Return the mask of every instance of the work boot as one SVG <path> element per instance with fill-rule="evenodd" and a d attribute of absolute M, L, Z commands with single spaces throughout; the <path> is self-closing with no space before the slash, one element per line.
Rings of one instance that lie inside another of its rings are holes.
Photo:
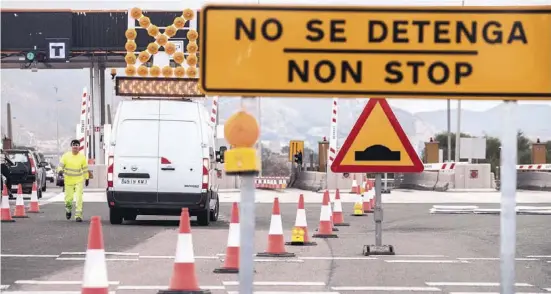
<path fill-rule="evenodd" d="M 69 220 L 71 219 L 72 213 L 70 212 L 66 212 L 66 219 Z"/>
<path fill-rule="evenodd" d="M 80 217 L 76 217 L 75 221 L 76 219 L 76 222 L 82 222 L 82 218 Z"/>

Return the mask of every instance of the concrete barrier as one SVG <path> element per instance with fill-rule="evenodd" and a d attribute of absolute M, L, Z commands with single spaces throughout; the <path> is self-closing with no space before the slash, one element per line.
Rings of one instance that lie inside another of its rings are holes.
<path fill-rule="evenodd" d="M 525 190 L 547 191 L 551 191 L 551 172 L 529 171 L 517 171 L 517 188 Z"/>

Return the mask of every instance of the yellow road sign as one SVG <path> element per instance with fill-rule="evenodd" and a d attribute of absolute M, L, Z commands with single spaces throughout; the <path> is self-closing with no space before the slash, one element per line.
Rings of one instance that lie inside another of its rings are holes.
<path fill-rule="evenodd" d="M 357 97 L 374 96 L 413 98 L 435 98 L 521 100 L 551 99 L 551 6 L 527 7 L 366 7 L 208 5 L 202 10 L 201 27 L 201 84 L 208 95 Z"/>
<path fill-rule="evenodd" d="M 386 100 L 372 98 L 368 102 L 337 155 L 331 167 L 333 172 L 373 173 L 394 172 L 422 172 L 424 167 L 392 111 Z"/>
<path fill-rule="evenodd" d="M 298 153 L 298 152 L 302 152 L 302 153 L 304 157 L 304 141 L 291 140 L 289 144 L 289 161 L 292 162 L 294 161 L 294 155 Z"/>

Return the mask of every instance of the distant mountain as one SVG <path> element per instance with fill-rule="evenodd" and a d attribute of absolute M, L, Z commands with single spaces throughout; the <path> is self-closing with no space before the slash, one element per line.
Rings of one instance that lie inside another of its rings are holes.
<path fill-rule="evenodd" d="M 58 125 L 60 141 L 63 150 L 69 140 L 75 136 L 75 129 L 79 118 L 82 89 L 89 77 L 89 70 L 52 70 L 39 72 L 40 79 L 36 78 L 29 79 L 34 73 L 17 70 L 2 70 L 2 132 L 5 132 L 6 112 L 6 102 L 11 102 L 12 108 L 14 135 L 16 143 L 37 144 L 44 149 L 55 152 L 56 140 L 56 125 Z M 263 98 L 261 102 L 261 139 L 265 142 L 277 142 L 269 145 L 275 147 L 288 144 L 289 140 L 304 140 L 309 145 L 317 150 L 317 142 L 329 134 L 331 107 L 331 100 L 315 98 Z M 447 119 L 445 110 L 440 111 L 422 112 L 414 114 L 394 106 L 393 110 L 413 145 L 422 148 L 424 141 L 438 132 L 446 130 Z M 518 128 L 524 131 L 527 136 L 533 139 L 551 140 L 551 106 L 543 105 L 517 105 Z M 469 134 L 499 136 L 503 118 L 500 105 L 492 109 L 480 112 L 465 110 L 461 111 L 461 131 Z M 339 145 L 343 143 L 366 103 L 368 99 L 339 99 Z M 219 101 L 220 109 L 220 121 L 224 121 L 241 106 L 241 99 L 231 97 L 221 97 Z M 106 104 L 116 105 L 112 109 L 114 115 L 117 103 L 123 99 L 114 96 L 110 75 L 106 73 Z M 456 112 L 452 110 L 452 133 L 456 128 Z M 204 103 L 209 109 L 211 104 L 210 99 Z M 96 120 L 99 124 L 99 114 L 96 113 Z M 57 96 L 54 87 L 58 88 Z"/>

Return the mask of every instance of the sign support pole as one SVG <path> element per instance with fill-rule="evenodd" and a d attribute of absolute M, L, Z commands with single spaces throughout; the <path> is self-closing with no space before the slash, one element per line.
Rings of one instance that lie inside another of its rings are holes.
<path fill-rule="evenodd" d="M 375 206 L 374 211 L 375 233 L 375 246 L 382 246 L 382 222 L 383 218 L 382 201 L 382 178 L 380 173 L 375 174 Z"/>
<path fill-rule="evenodd" d="M 374 211 L 375 233 L 375 245 L 365 245 L 363 249 L 363 256 L 374 255 L 395 255 L 394 248 L 392 245 L 383 245 L 382 240 L 382 223 L 383 219 L 382 198 L 382 174 L 378 172 L 375 176 L 375 204 Z"/>
<path fill-rule="evenodd" d="M 240 218 L 240 248 L 241 252 L 239 258 L 239 293 L 244 294 L 253 294 L 254 262 L 253 258 L 254 252 L 254 242 L 250 240 L 254 240 L 255 226 L 255 198 L 254 175 L 242 175 L 241 180 Z"/>
<path fill-rule="evenodd" d="M 500 263 L 501 289 L 500 293 L 505 294 L 515 294 L 515 261 L 516 239 L 516 196 L 517 174 L 516 168 L 517 158 L 517 146 L 516 101 L 505 101 L 505 109 L 503 114 L 504 122 L 502 137 L 501 160 L 501 202 L 500 225 Z"/>

